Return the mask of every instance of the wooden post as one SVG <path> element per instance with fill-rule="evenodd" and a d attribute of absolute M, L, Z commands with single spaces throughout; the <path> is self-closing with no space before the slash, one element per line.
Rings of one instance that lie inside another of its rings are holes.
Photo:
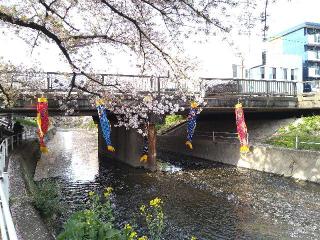
<path fill-rule="evenodd" d="M 153 123 L 149 123 L 148 128 L 148 168 L 152 171 L 156 171 L 156 131 L 155 124 Z"/>
<path fill-rule="evenodd" d="M 296 136 L 295 141 L 295 149 L 298 149 L 299 147 L 299 141 L 298 136 Z"/>

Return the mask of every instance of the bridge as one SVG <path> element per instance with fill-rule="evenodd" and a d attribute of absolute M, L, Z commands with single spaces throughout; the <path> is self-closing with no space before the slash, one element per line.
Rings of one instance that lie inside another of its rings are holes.
<path fill-rule="evenodd" d="M 124 95 L 129 95 L 133 92 L 143 96 L 150 94 L 159 97 L 166 95 L 172 95 L 176 97 L 173 101 L 181 102 L 174 92 L 182 90 L 190 94 L 190 98 L 195 94 L 201 94 L 207 103 L 200 114 L 200 118 L 209 118 L 216 115 L 233 114 L 235 103 L 242 102 L 246 115 L 258 114 L 296 116 L 315 114 L 320 114 L 320 94 L 316 91 L 308 93 L 302 93 L 303 83 L 292 81 L 258 80 L 244 79 L 202 78 L 195 84 L 176 82 L 170 79 L 170 75 L 162 76 L 140 75 L 110 74 L 97 74 L 93 75 L 47 72 L 49 73 L 1 73 L 10 76 L 12 88 L 21 89 L 13 106 L 9 108 L 0 107 L 0 113 L 8 113 L 26 116 L 36 116 L 36 99 L 43 94 L 49 99 L 49 116 L 65 115 L 66 110 L 61 108 L 61 102 L 67 96 L 77 104 L 73 113 L 69 114 L 75 116 L 93 116 L 94 122 L 98 122 L 97 113 L 94 103 L 90 102 L 90 96 L 94 95 L 99 96 L 103 91 L 116 90 L 115 94 Z M 99 129 L 99 156 L 111 156 L 134 166 L 141 166 L 139 158 L 143 144 L 143 138 L 133 130 L 126 130 L 122 128 L 113 128 L 112 134 L 113 142 L 117 151 L 110 154 L 105 151 L 105 144 Z M 156 118 L 149 125 L 149 151 L 153 152 L 152 160 L 147 167 L 152 169 L 155 165 L 156 143 L 155 123 L 160 120 Z M 189 105 L 185 105 L 185 111 L 179 114 L 187 114 Z M 111 122 L 117 121 L 111 115 Z M 74 83 L 71 89 L 70 83 Z"/>
<path fill-rule="evenodd" d="M 125 94 L 130 94 L 133 92 L 143 95 L 150 94 L 155 94 L 159 96 L 166 94 L 174 94 L 178 89 L 190 93 L 190 95 L 199 94 L 203 96 L 207 104 L 204 108 L 204 113 L 214 114 L 233 112 L 233 108 L 236 103 L 241 101 L 247 112 L 318 112 L 320 104 L 318 104 L 320 93 L 319 88 L 314 87 L 312 92 L 307 93 L 303 93 L 303 86 L 307 82 L 268 80 L 238 79 L 226 78 L 200 78 L 195 84 L 186 82 L 179 82 L 171 80 L 169 74 L 164 76 L 140 75 L 118 74 L 95 74 L 93 75 L 51 72 L 10 72 L 8 73 L 0 73 L 0 77 L 6 77 L 11 79 L 10 84 L 12 89 L 21 89 L 13 107 L 9 108 L 0 107 L 0 113 L 10 113 L 19 114 L 27 116 L 34 116 L 36 109 L 36 99 L 43 94 L 49 99 L 49 111 L 51 116 L 64 114 L 65 110 L 61 109 L 61 101 L 67 94 L 71 100 L 76 101 L 75 111 L 70 115 L 96 115 L 95 105 L 89 102 L 89 95 L 93 95 L 100 96 L 99 91 L 118 91 L 118 95 Z M 73 81 L 74 88 L 70 88 Z M 314 81 L 318 85 L 320 84 Z"/>

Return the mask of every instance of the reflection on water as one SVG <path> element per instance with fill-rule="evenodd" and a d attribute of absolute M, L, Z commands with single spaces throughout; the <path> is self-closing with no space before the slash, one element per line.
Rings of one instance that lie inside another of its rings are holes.
<path fill-rule="evenodd" d="M 93 134 L 89 134 L 81 130 L 75 131 L 63 130 L 59 130 L 53 139 L 48 143 L 49 153 L 45 155 L 43 155 L 38 163 L 36 171 L 35 178 L 37 180 L 48 177 L 61 177 L 73 182 L 88 182 L 93 181 L 98 174 L 99 170 L 99 165 L 97 153 L 97 139 Z"/>
<path fill-rule="evenodd" d="M 140 169 L 134 169 L 122 164 L 113 162 L 108 159 L 101 159 L 99 168 L 96 149 L 96 136 L 77 131 L 65 132 L 59 130 L 56 136 L 50 143 L 49 147 L 54 150 L 48 158 L 38 166 L 41 170 L 49 169 L 45 175 L 51 177 L 59 177 L 63 193 L 63 201 L 68 203 L 68 214 L 77 209 L 82 209 L 87 201 L 87 195 L 89 191 L 101 191 L 108 186 L 112 186 L 115 190 L 113 197 L 115 208 L 115 214 L 118 220 L 117 224 L 123 226 L 124 223 L 137 219 L 138 225 L 141 220 L 138 214 L 138 207 L 142 204 L 157 196 L 163 199 L 165 203 L 166 226 L 164 239 L 190 239 L 191 234 L 201 239 L 319 239 L 320 233 L 319 225 L 320 213 L 320 185 L 303 182 L 297 182 L 293 180 L 259 172 L 236 168 L 220 164 L 195 159 L 179 158 L 179 162 L 174 161 L 174 156 L 164 154 L 160 157 L 166 161 L 161 162 L 160 166 L 162 170 L 156 173 L 150 173 Z M 72 142 L 71 145 L 60 142 L 66 140 Z"/>

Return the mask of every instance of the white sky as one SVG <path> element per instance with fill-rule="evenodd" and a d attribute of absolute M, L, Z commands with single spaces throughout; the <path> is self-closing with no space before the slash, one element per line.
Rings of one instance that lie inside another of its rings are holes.
<path fill-rule="evenodd" d="M 0 30 L 0 57 L 15 64 L 23 64 L 29 66 L 37 65 L 45 71 L 68 71 L 68 65 L 62 64 L 63 58 L 59 56 L 59 50 L 55 47 L 48 45 L 44 48 L 36 48 L 32 54 L 29 46 L 24 41 L 17 37 L 8 34 Z M 200 66 L 197 76 L 207 77 L 232 77 L 231 64 L 241 62 L 235 55 L 235 51 L 226 43 L 222 42 L 220 37 L 215 38 L 211 39 L 205 44 L 187 44 L 186 52 L 190 55 L 197 58 Z M 268 19 L 269 30 L 268 35 L 269 37 L 276 33 L 281 32 L 287 29 L 304 22 L 316 22 L 320 23 L 320 16 L 319 12 L 320 6 L 320 0 L 278 0 L 279 2 L 271 6 L 269 10 L 270 15 Z M 113 59 L 115 66 L 110 69 L 106 68 L 107 63 L 102 60 L 96 62 L 95 67 L 99 72 L 103 72 L 107 71 L 115 73 L 129 73 L 133 71 L 134 67 L 124 67 L 130 64 L 124 64 L 123 56 L 115 55 Z M 261 39 L 253 35 L 250 41 L 235 39 L 240 46 L 246 46 L 241 48 L 244 51 L 248 51 L 250 46 L 251 55 L 255 55 L 259 61 L 261 55 L 259 47 Z"/>

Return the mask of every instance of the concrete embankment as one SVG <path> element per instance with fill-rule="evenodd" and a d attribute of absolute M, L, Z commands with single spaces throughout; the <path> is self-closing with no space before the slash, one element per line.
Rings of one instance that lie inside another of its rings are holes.
<path fill-rule="evenodd" d="M 288 177 L 320 183 L 320 152 L 314 151 L 288 149 L 262 144 L 252 139 L 254 144 L 251 147 L 251 152 L 245 155 L 240 155 L 239 148 L 239 144 L 235 142 L 221 142 L 213 141 L 209 138 L 195 138 L 193 142 L 194 149 L 190 150 L 186 148 L 185 143 L 186 126 L 181 126 L 181 128 L 175 130 L 175 132 L 165 136 L 159 136 L 158 141 L 158 151 L 174 153 L 177 155 L 186 155 L 232 165 L 281 175 Z M 270 122 L 270 126 L 268 129 L 259 131 L 258 127 L 256 128 L 258 132 L 253 132 L 253 134 L 263 138 L 263 131 L 268 132 L 274 128 Z M 200 129 L 203 129 L 208 122 L 205 124 L 201 124 Z"/>
<path fill-rule="evenodd" d="M 10 209 L 19 240 L 49 240 L 53 238 L 46 227 L 38 212 L 34 207 L 33 202 L 32 193 L 35 187 L 33 179 L 38 160 L 40 159 L 39 143 L 33 139 L 25 142 L 17 148 L 14 151 L 10 156 L 8 170 L 10 187 L 9 185 L 10 197 Z M 47 134 L 47 139 L 50 139 L 55 133 L 56 129 L 50 129 Z"/>
<path fill-rule="evenodd" d="M 33 177 L 37 161 L 40 157 L 39 146 L 36 141 L 30 141 L 18 148 L 10 157 L 9 164 L 10 198 L 10 208 L 17 233 L 20 240 L 47 240 L 53 239 L 42 220 L 39 214 L 33 205 L 30 191 L 32 191 Z"/>

